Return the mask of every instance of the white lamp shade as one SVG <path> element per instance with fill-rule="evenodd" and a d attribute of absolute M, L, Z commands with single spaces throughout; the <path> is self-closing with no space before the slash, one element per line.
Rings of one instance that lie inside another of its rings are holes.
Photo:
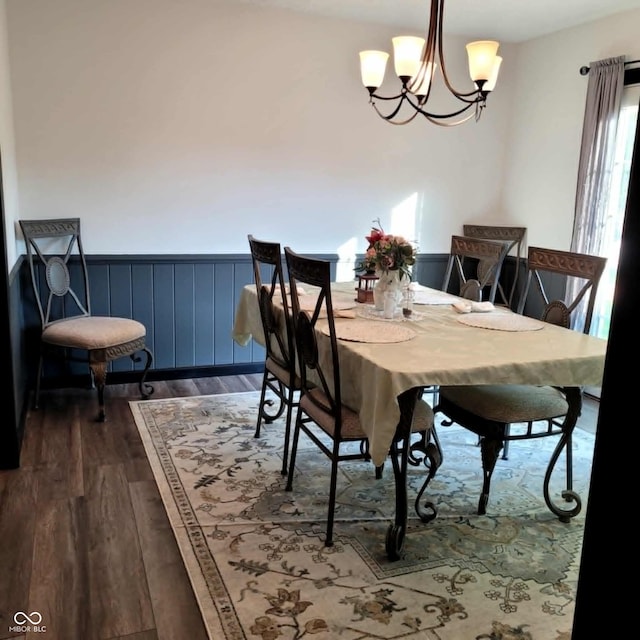
<path fill-rule="evenodd" d="M 392 38 L 394 50 L 394 65 L 396 74 L 400 77 L 406 77 L 410 78 L 416 75 L 420 67 L 425 40 L 422 38 L 411 36 L 401 36 Z"/>
<path fill-rule="evenodd" d="M 496 85 L 497 80 L 501 64 L 503 59 L 499 56 L 496 56 L 494 62 L 490 77 L 486 83 L 483 88 L 484 91 L 493 91 Z"/>
<path fill-rule="evenodd" d="M 488 81 L 493 70 L 499 44 L 497 41 L 477 41 L 466 44 L 469 64 L 469 72 L 472 80 L 475 82 L 482 80 Z"/>
<path fill-rule="evenodd" d="M 361 71 L 361 76 L 363 85 L 368 88 L 370 87 L 377 88 L 381 86 L 383 82 L 389 54 L 382 51 L 368 50 L 359 52 Z"/>
<path fill-rule="evenodd" d="M 433 71 L 435 71 L 436 64 L 430 62 L 428 63 L 421 63 L 418 73 L 410 81 L 407 86 L 410 92 L 417 96 L 422 97 L 426 96 L 428 93 Z"/>

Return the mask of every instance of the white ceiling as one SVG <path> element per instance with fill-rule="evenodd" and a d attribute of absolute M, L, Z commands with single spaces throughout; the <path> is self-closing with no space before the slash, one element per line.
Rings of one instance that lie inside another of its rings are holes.
<path fill-rule="evenodd" d="M 505 42 L 520 42 L 621 12 L 640 7 L 640 0 L 449 0 L 445 3 L 444 20 L 444 32 L 477 38 L 490 38 Z M 241 0 L 255 5 L 272 6 L 315 14 L 387 24 L 425 32 L 429 14 L 429 0 Z"/>

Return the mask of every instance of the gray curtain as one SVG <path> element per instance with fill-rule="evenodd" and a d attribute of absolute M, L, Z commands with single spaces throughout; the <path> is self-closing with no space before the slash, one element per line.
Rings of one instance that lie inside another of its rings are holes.
<path fill-rule="evenodd" d="M 624 84 L 624 55 L 590 63 L 580 158 L 578 173 L 573 231 L 571 246 L 571 251 L 595 255 L 601 255 L 608 197 L 611 185 L 617 125 Z M 574 316 L 574 326 L 579 329 L 584 323 L 584 313 L 579 310 Z M 581 283 L 577 282 L 571 284 L 568 298 L 573 299 L 579 290 Z"/>

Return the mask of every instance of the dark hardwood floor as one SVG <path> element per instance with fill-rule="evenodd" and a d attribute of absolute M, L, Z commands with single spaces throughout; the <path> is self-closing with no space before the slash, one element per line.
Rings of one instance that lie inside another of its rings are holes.
<path fill-rule="evenodd" d="M 47 640 L 206 640 L 207 634 L 127 401 L 139 399 L 137 385 L 115 385 L 107 387 L 107 423 L 95 423 L 96 397 L 90 390 L 74 389 L 43 392 L 41 408 L 28 414 L 20 470 L 0 471 L 0 639 L 41 637 Z M 153 398 L 238 392 L 260 388 L 261 374 L 155 382 Z M 40 612 L 47 633 L 27 634 L 11 630 L 16 612 Z M 594 432 L 599 403 L 587 400 L 579 426 Z"/>
<path fill-rule="evenodd" d="M 97 406 L 94 391 L 79 389 L 44 392 L 40 409 L 28 415 L 22 451 L 21 469 L 0 472 L 0 639 L 41 637 L 47 640 L 204 640 L 208 637 L 127 401 L 139 399 L 137 385 L 115 385 L 107 387 L 107 423 L 94 423 Z M 260 389 L 261 374 L 229 377 L 154 382 L 154 398 L 224 393 Z M 14 614 L 40 612 L 47 633 L 25 634 L 8 629 L 15 627 Z"/>

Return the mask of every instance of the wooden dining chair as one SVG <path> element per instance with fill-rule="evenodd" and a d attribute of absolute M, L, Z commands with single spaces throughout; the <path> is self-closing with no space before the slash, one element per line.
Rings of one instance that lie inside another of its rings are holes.
<path fill-rule="evenodd" d="M 92 315 L 88 270 L 82 243 L 80 218 L 64 219 L 20 220 L 19 223 L 24 237 L 33 293 L 40 320 L 40 351 L 33 407 L 38 408 L 45 356 L 53 355 L 61 357 L 70 362 L 79 360 L 88 364 L 92 385 L 97 388 L 99 408 L 98 421 L 106 420 L 104 396 L 108 368 L 112 361 L 129 356 L 135 364 L 141 360 L 140 354 L 147 354 L 144 367 L 140 374 L 139 387 L 142 398 L 149 398 L 154 388 L 145 381 L 153 360 L 152 353 L 146 344 L 146 327 L 132 318 Z"/>
<path fill-rule="evenodd" d="M 282 470 L 282 476 L 287 474 L 288 455 L 293 412 L 296 407 L 300 388 L 300 378 L 296 375 L 294 342 L 291 315 L 283 272 L 281 247 L 279 243 L 259 240 L 250 234 L 248 238 L 250 247 L 261 322 L 264 335 L 265 351 L 265 360 L 255 437 L 259 438 L 263 421 L 269 424 L 281 417 L 286 409 Z M 274 410 L 274 400 L 266 395 L 269 390 L 276 397 L 277 405 Z"/>
<path fill-rule="evenodd" d="M 454 285 L 457 276 L 457 288 L 454 293 L 466 299 L 478 302 L 482 301 L 485 288 L 489 286 L 489 292 L 485 300 L 494 303 L 500 275 L 504 260 L 509 250 L 510 243 L 456 235 L 451 237 L 451 247 L 442 287 L 442 291 L 449 291 Z M 473 273 L 476 277 L 470 277 L 470 262 L 473 262 Z"/>
<path fill-rule="evenodd" d="M 290 463 L 286 491 L 292 491 L 300 432 L 304 433 L 331 461 L 330 481 L 325 546 L 332 546 L 337 485 L 338 464 L 350 460 L 369 460 L 367 437 L 357 413 L 342 403 L 340 360 L 333 311 L 330 274 L 330 262 L 302 256 L 285 247 L 292 302 L 295 342 L 302 387 L 293 436 Z M 421 400 L 416 405 L 412 430 L 424 432 L 430 430 L 433 424 L 433 412 L 427 403 Z M 298 293 L 298 285 L 307 285 L 317 288 L 318 294 L 313 312 L 301 311 Z M 326 444 L 327 435 L 331 443 Z"/>
<path fill-rule="evenodd" d="M 560 438 L 553 455 L 554 462 L 566 446 L 566 497 L 570 500 L 572 488 L 571 430 L 564 428 L 569 406 L 566 398 L 567 390 L 560 387 L 501 384 L 497 385 L 440 386 L 438 403 L 434 408 L 434 413 L 443 413 L 447 418 L 445 425 L 457 424 L 479 435 L 483 470 L 483 485 L 478 507 L 478 514 L 485 514 L 489 496 L 491 477 L 500 452 L 510 441 L 553 436 Z M 572 314 L 584 306 L 584 324 L 574 329 L 589 332 L 598 285 L 606 263 L 606 258 L 583 254 L 535 247 L 530 247 L 528 252 L 526 281 L 518 307 L 521 314 L 526 307 L 542 309 L 538 316 L 544 321 L 570 329 Z M 580 286 L 577 294 L 572 300 L 554 299 L 548 294 L 549 287 L 554 287 L 559 296 L 563 296 L 569 278 L 579 278 Z M 530 293 L 532 283 L 539 295 L 536 300 Z M 434 440 L 440 449 L 440 444 L 435 434 Z"/>
<path fill-rule="evenodd" d="M 498 241 L 509 243 L 506 256 L 515 251 L 515 265 L 508 292 L 503 285 L 502 280 L 506 270 L 504 264 L 501 272 L 501 276 L 497 281 L 497 293 L 500 297 L 500 304 L 511 308 L 515 301 L 515 295 L 523 258 L 524 241 L 527 228 L 518 226 L 507 226 L 463 224 L 463 236 Z M 478 264 L 479 273 L 486 271 L 487 265 L 481 260 Z M 491 286 L 494 282 L 490 280 L 487 285 Z"/>
<path fill-rule="evenodd" d="M 451 239 L 451 246 L 443 283 L 442 290 L 446 292 L 452 292 L 465 299 L 475 302 L 483 301 L 486 288 L 490 287 L 486 301 L 494 303 L 502 266 L 510 247 L 509 242 L 463 236 L 453 235 Z M 425 388 L 425 392 L 431 395 L 433 405 L 437 404 L 439 391 L 439 385 L 431 385 Z M 432 437 L 437 440 L 437 435 L 434 431 Z M 472 273 L 475 277 L 470 277 Z"/>

